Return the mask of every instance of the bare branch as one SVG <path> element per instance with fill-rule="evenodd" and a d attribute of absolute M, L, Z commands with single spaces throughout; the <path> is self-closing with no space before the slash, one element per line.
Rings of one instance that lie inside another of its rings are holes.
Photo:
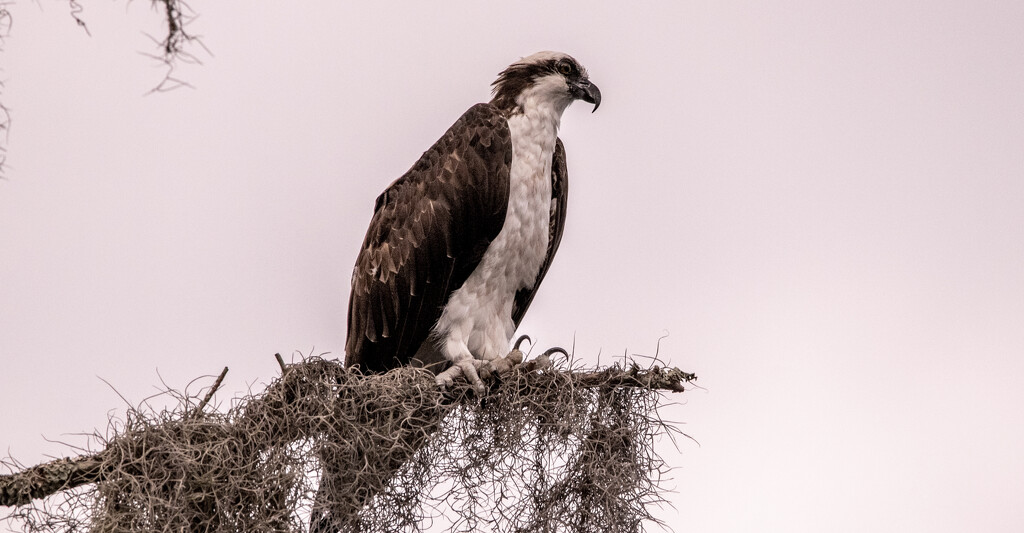
<path fill-rule="evenodd" d="M 196 416 L 201 416 L 203 410 L 221 385 L 229 369 L 226 366 L 211 387 L 206 395 L 193 411 Z"/>
<path fill-rule="evenodd" d="M 202 64 L 197 56 L 187 50 L 189 45 L 195 45 L 201 48 L 208 54 L 213 55 L 199 37 L 187 31 L 187 26 L 195 20 L 197 16 L 187 3 L 182 0 L 151 0 L 154 8 L 163 10 L 166 23 L 166 33 L 160 38 L 149 37 L 160 46 L 160 54 L 145 54 L 164 64 L 166 70 L 163 80 L 148 93 L 165 92 L 184 87 L 194 88 L 192 85 L 175 76 L 175 72 L 180 64 Z"/>
<path fill-rule="evenodd" d="M 103 465 L 107 462 L 103 451 L 94 455 L 60 459 L 35 466 L 15 474 L 0 476 L 0 505 L 13 506 L 28 504 L 32 499 L 44 498 L 59 491 L 70 489 L 85 484 L 100 481 Z"/>

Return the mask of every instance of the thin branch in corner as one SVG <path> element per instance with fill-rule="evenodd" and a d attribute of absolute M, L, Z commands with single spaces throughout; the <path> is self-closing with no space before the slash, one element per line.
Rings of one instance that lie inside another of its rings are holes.
<path fill-rule="evenodd" d="M 196 45 L 212 56 L 210 50 L 204 45 L 199 37 L 188 32 L 186 27 L 198 17 L 186 2 L 179 0 L 152 0 L 152 4 L 155 9 L 161 9 L 164 13 L 166 21 L 166 34 L 161 38 L 150 37 L 160 48 L 160 54 L 144 54 L 157 60 L 165 66 L 166 72 L 162 81 L 148 93 L 164 92 L 183 87 L 194 87 L 174 75 L 180 64 L 202 64 L 198 57 L 187 50 L 190 45 Z"/>
<path fill-rule="evenodd" d="M 69 0 L 70 13 L 76 24 L 84 30 L 87 35 L 91 37 L 91 34 L 85 21 L 81 18 L 81 14 L 84 10 L 83 6 L 76 0 Z"/>

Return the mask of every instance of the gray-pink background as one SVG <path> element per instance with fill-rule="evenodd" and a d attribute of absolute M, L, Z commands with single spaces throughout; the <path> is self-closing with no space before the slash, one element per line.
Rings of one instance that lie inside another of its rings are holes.
<path fill-rule="evenodd" d="M 597 114 L 580 104 L 567 110 L 562 129 L 572 181 L 568 224 L 560 253 L 522 329 L 544 345 L 574 345 L 578 359 L 606 363 L 625 352 L 648 355 L 659 356 L 699 375 L 702 389 L 670 399 L 683 403 L 663 410 L 700 443 L 660 444 L 674 471 L 672 507 L 655 513 L 682 532 L 1024 531 L 1024 3 L 1007 1 L 707 2 L 436 3 L 262 2 L 193 2 L 201 16 L 191 27 L 215 55 L 193 49 L 205 64 L 175 73 L 197 88 L 145 96 L 164 73 L 140 53 L 155 50 L 143 31 L 159 34 L 161 18 L 146 2 L 88 2 L 83 13 L 92 37 L 73 24 L 64 2 L 17 2 L 2 58 L 3 100 L 13 115 L 5 180 L 0 181 L 0 449 L 29 464 L 67 450 L 47 438 L 82 443 L 73 433 L 100 428 L 124 403 L 100 378 L 134 403 L 155 392 L 161 378 L 174 388 L 229 365 L 223 400 L 276 374 L 273 352 L 343 353 L 349 276 L 376 194 L 403 171 L 471 104 L 485 100 L 496 73 L 518 57 L 546 48 L 572 53 L 586 66 L 605 96 Z"/>

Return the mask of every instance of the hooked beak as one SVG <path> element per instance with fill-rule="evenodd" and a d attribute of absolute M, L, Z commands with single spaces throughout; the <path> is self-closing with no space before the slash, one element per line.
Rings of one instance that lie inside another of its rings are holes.
<path fill-rule="evenodd" d="M 588 79 L 582 79 L 572 85 L 571 93 L 574 98 L 590 103 L 594 104 L 593 113 L 599 107 L 601 100 L 601 93 L 598 87 L 590 82 Z"/>

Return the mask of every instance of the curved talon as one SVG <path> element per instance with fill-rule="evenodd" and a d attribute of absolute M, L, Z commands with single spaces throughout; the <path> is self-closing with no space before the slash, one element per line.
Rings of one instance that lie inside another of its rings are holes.
<path fill-rule="evenodd" d="M 553 365 L 550 358 L 551 354 L 560 353 L 568 357 L 568 353 L 563 349 L 559 347 L 552 347 L 533 359 L 533 369 L 551 369 Z"/>
<path fill-rule="evenodd" d="M 521 344 L 524 340 L 530 342 L 532 347 L 532 340 L 529 336 L 524 334 L 519 337 L 514 344 L 513 349 L 514 350 L 520 350 L 520 346 Z"/>
<path fill-rule="evenodd" d="M 553 347 L 543 352 L 542 356 L 547 356 L 549 357 L 555 353 L 560 353 L 569 358 L 569 355 L 564 348 L 557 347 Z"/>

